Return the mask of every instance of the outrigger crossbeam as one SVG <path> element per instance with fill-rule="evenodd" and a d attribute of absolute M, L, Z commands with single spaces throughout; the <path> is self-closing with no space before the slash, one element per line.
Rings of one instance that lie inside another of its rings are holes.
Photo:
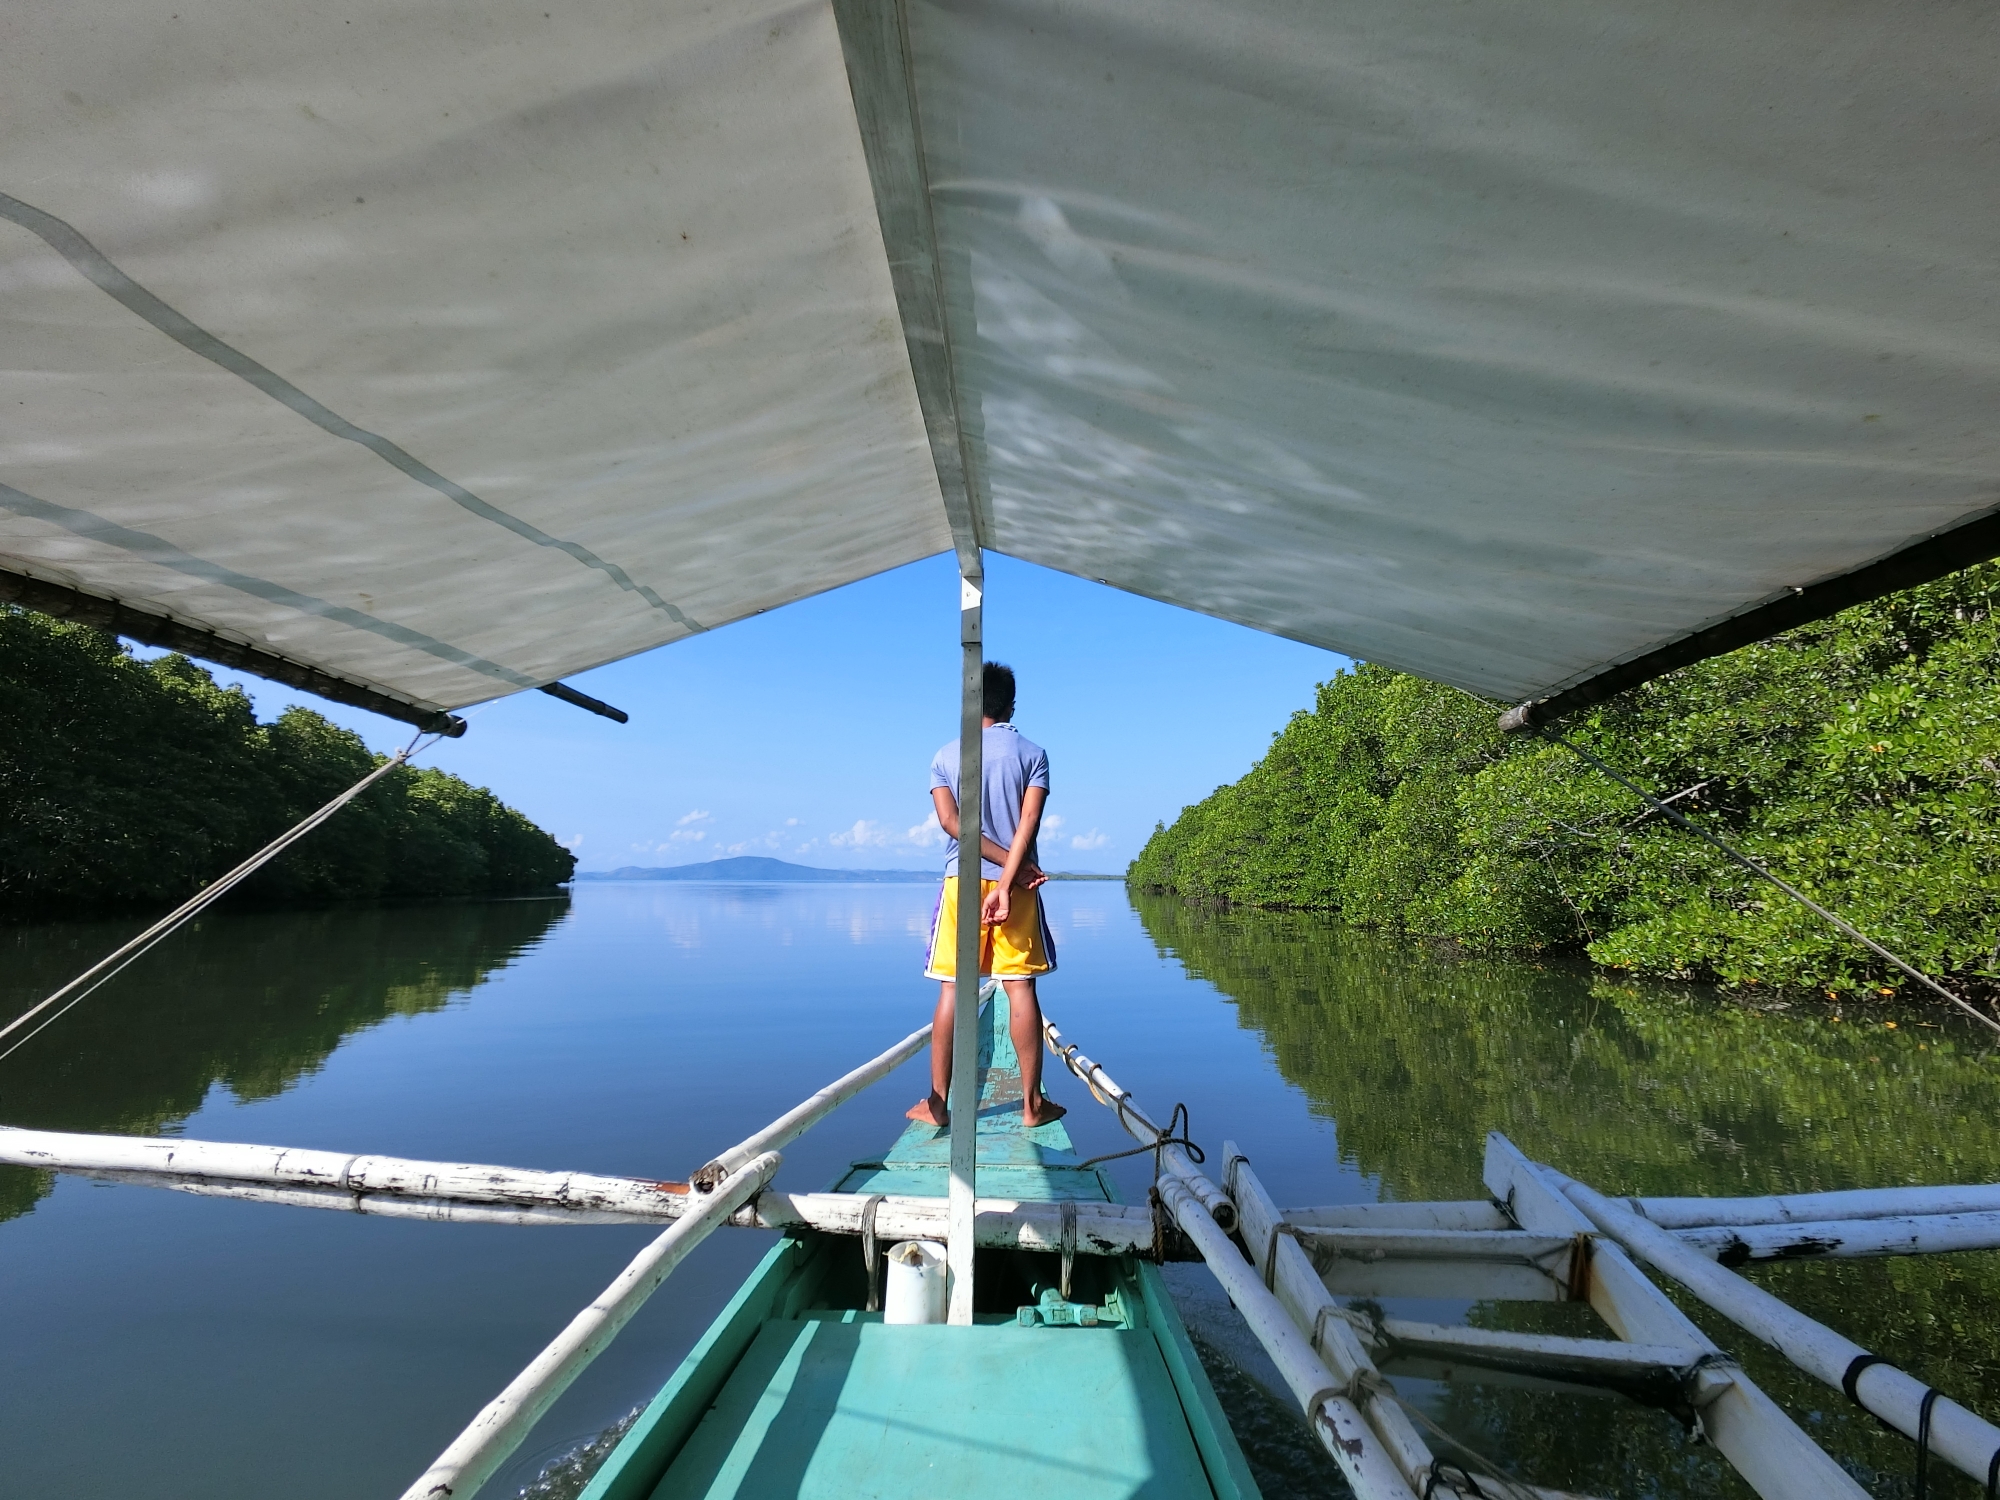
<path fill-rule="evenodd" d="M 101 1180 L 253 1202 L 437 1222 L 546 1226 L 665 1225 L 699 1211 L 706 1199 L 683 1183 L 266 1147 L 189 1140 L 71 1134 L 0 1128 L 0 1164 L 56 1170 Z M 979 1248 L 1094 1255 L 1152 1254 L 1158 1225 L 1145 1207 L 1090 1202 L 1062 1203 L 986 1198 L 978 1200 L 974 1231 Z M 802 1229 L 837 1235 L 863 1235 L 872 1198 L 876 1238 L 941 1240 L 947 1232 L 947 1211 L 936 1198 L 830 1192 L 791 1193 L 767 1187 L 724 1218 L 728 1226 L 783 1231 Z M 343 1184 L 328 1181 L 324 1166 L 349 1162 Z"/>
<path fill-rule="evenodd" d="M 1220 1183 L 1121 1086 L 1049 1022 L 1044 1042 L 1157 1161 L 1152 1204 L 979 1198 L 971 1238 L 980 1248 L 1062 1254 L 1066 1287 L 1071 1256 L 1204 1259 L 1279 1371 L 1309 1426 L 1362 1500 L 1492 1495 L 1564 1500 L 1565 1492 L 1522 1483 L 1433 1451 L 1420 1424 L 1452 1451 L 1456 1442 L 1398 1396 L 1389 1374 L 1440 1375 L 1614 1394 L 1675 1412 L 1720 1451 L 1764 1500 L 1861 1499 L 1865 1492 L 1639 1269 L 1642 1261 L 1954 1466 L 1982 1481 L 2000 1464 L 2000 1430 L 1726 1269 L 1744 1259 L 1925 1253 L 1939 1249 L 2000 1248 L 2000 1184 L 1854 1191 L 1751 1199 L 1613 1199 L 1528 1158 L 1498 1133 L 1486 1143 L 1487 1200 L 1278 1208 L 1235 1143 L 1226 1141 Z M 658 1224 L 664 1231 L 471 1423 L 403 1498 L 464 1500 L 500 1467 L 551 1404 L 703 1237 L 724 1226 L 860 1237 L 868 1260 L 878 1240 L 949 1239 L 957 1209 L 944 1194 L 779 1191 L 770 1185 L 782 1147 L 919 1052 L 928 1027 L 839 1079 L 678 1182 L 178 1139 L 88 1135 L 0 1127 L 0 1162 L 215 1196 L 394 1217 L 523 1225 Z M 1373 1299 L 1402 1296 L 1588 1301 L 1612 1336 L 1582 1339 L 1441 1326 L 1383 1315 Z"/>

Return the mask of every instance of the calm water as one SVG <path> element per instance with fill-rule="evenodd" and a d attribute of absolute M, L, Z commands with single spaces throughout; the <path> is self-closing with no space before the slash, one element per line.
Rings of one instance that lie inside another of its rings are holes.
<path fill-rule="evenodd" d="M 933 891 L 926 886 L 583 885 L 573 900 L 208 918 L 0 1066 L 0 1121 L 53 1128 L 152 1133 L 675 1177 L 927 1019 L 930 993 L 918 974 Z M 1237 1139 L 1282 1203 L 1477 1196 L 1482 1136 L 1499 1127 L 1532 1154 L 1618 1192 L 1760 1192 L 2000 1178 L 1995 1064 L 1949 1028 L 1737 1007 L 1694 992 L 1610 984 L 1568 968 L 1454 959 L 1285 914 L 1209 915 L 1082 882 L 1048 888 L 1063 971 L 1044 988 L 1048 1013 L 1150 1105 L 1189 1104 L 1197 1140 Z M 169 1497 L 393 1495 L 649 1237 L 645 1229 L 442 1226 L 254 1205 L 0 1169 L 0 1494 Z M 1631 1497 L 1746 1493 L 1666 1416 L 1608 1401 L 1410 1383 L 1405 1392 L 1465 1441 L 1547 1483 Z M 1760 1271 L 1765 1284 L 1977 1407 L 2000 1411 L 2000 1256 L 1976 1255 Z M 508 1494 L 651 1396 L 769 1242 L 731 1230 L 711 1238 L 562 1402 L 489 1494 Z M 1270 1495 L 1332 1493 L 1323 1468 L 1256 1382 L 1269 1374 L 1199 1266 L 1169 1272 Z M 791 1148 L 781 1182 L 810 1189 L 893 1138 L 924 1082 L 921 1058 Z M 1909 1450 L 1748 1348 L 1754 1372 L 1881 1496 L 1908 1494 Z M 111 946 L 128 928 L 110 923 L 0 930 L 0 1014 L 11 1014 Z M 1423 1313 L 1496 1326 L 1587 1329 L 1575 1307 L 1424 1304 Z M 1052 1081 L 1087 1152 L 1128 1144 L 1079 1084 Z M 1143 1196 L 1145 1168 L 1126 1163 L 1128 1195 Z"/>

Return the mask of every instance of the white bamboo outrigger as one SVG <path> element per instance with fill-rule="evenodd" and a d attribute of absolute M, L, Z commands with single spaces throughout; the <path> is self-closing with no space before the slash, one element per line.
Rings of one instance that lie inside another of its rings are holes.
<path fill-rule="evenodd" d="M 661 1234 L 486 1407 L 404 1494 L 401 1500 L 441 1500 L 474 1494 L 512 1454 L 546 1410 L 616 1336 L 687 1255 L 768 1181 L 781 1162 L 778 1154 L 766 1152 L 751 1159 L 725 1176 L 698 1208 Z"/>
<path fill-rule="evenodd" d="M 1710 1259 L 1631 1210 L 1576 1181 L 1542 1168 L 1596 1228 L 1801 1368 L 1836 1389 L 1906 1437 L 1919 1441 L 1971 1477 L 1989 1483 L 2000 1466 L 2000 1430 L 1970 1411 Z"/>
<path fill-rule="evenodd" d="M 1727 1265 L 1771 1260 L 1838 1259 L 2000 1249 L 2000 1210 L 1965 1207 L 2000 1202 L 2000 1193 L 1976 1186 L 1799 1195 L 1791 1198 L 1627 1200 L 1645 1220 L 1669 1231 L 1685 1245 Z M 1290 1208 L 1283 1217 L 1326 1276 L 1332 1263 L 1359 1264 L 1393 1256 L 1412 1262 L 1432 1258 L 1498 1262 L 1481 1250 L 1509 1249 L 1508 1259 L 1518 1263 L 1531 1249 L 1514 1236 L 1482 1242 L 1480 1232 L 1506 1233 L 1508 1222 L 1490 1203 L 1388 1204 Z"/>
<path fill-rule="evenodd" d="M 1663 1197 L 1631 1200 L 1649 1222 L 1674 1230 L 1726 1226 L 1757 1226 L 2000 1213 L 2000 1184 L 1849 1190 L 1818 1193 L 1730 1199 Z"/>
<path fill-rule="evenodd" d="M 834 1110 L 914 1057 L 930 1041 L 931 1029 L 927 1024 L 867 1063 L 841 1077 L 735 1147 L 729 1149 L 691 1175 L 689 1181 L 698 1192 L 711 1192 L 723 1178 L 757 1155 L 783 1149 Z"/>
<path fill-rule="evenodd" d="M 1226 1232 L 1236 1229 L 1236 1209 L 1225 1193 L 1200 1171 L 1184 1149 L 1147 1115 L 1143 1108 L 1098 1065 L 1065 1040 L 1054 1023 L 1045 1021 L 1044 1038 L 1047 1046 L 1077 1078 L 1086 1084 L 1095 1099 L 1113 1110 L 1125 1131 L 1144 1146 L 1158 1146 L 1163 1170 L 1174 1174 Z"/>
<path fill-rule="evenodd" d="M 680 1183 L 211 1142 L 47 1132 L 0 1127 L 0 1164 L 61 1171 L 103 1180 L 262 1203 L 431 1221 L 536 1226 L 646 1224 L 676 1221 L 702 1209 L 707 1199 Z M 726 1219 L 733 1226 L 780 1230 L 803 1228 L 838 1234 L 861 1234 L 869 1196 L 837 1192 L 789 1193 L 767 1186 Z M 1064 1242 L 1065 1218 L 1060 1205 L 988 1197 L 977 1202 L 975 1236 L 979 1247 L 1059 1252 Z M 1071 1208 L 1067 1226 L 1081 1253 L 1120 1254 L 1151 1249 L 1155 1223 L 1147 1208 L 1080 1201 Z M 883 1195 L 873 1211 L 877 1237 L 941 1239 L 947 1232 L 947 1212 L 937 1199 Z"/>
<path fill-rule="evenodd" d="M 1488 1138 L 1487 1200 L 1278 1209 L 1232 1141 L 1218 1185 L 1124 1088 L 1047 1022 L 1045 1043 L 1157 1160 L 1156 1207 L 1209 1267 L 1277 1368 L 1309 1426 L 1361 1500 L 1502 1493 L 1558 1500 L 1565 1493 L 1471 1471 L 1433 1452 L 1381 1366 L 1617 1391 L 1680 1408 L 1765 1500 L 1863 1496 L 1862 1490 L 1626 1257 L 1629 1251 L 1910 1437 L 1924 1430 L 1935 1453 L 1976 1479 L 1987 1479 L 2000 1451 L 2000 1430 L 1736 1276 L 1713 1259 L 1732 1245 L 1757 1253 L 1840 1227 L 1850 1238 L 1834 1254 L 1898 1254 L 2000 1246 L 1999 1185 L 1879 1190 L 1777 1198 L 1614 1200 L 1525 1157 L 1500 1135 Z M 0 1129 L 0 1162 L 261 1202 L 446 1221 L 546 1225 L 662 1223 L 669 1227 L 486 1408 L 407 1492 L 403 1500 L 465 1499 L 499 1468 L 541 1415 L 697 1243 L 723 1225 L 901 1239 L 957 1234 L 982 1247 L 1107 1256 L 1162 1253 L 1161 1226 L 1154 1207 L 975 1199 L 970 1229 L 956 1201 L 879 1194 L 783 1192 L 769 1185 L 782 1147 L 918 1053 L 929 1033 L 918 1031 L 712 1159 L 683 1183 L 253 1145 Z M 1340 1294 L 1588 1300 L 1615 1337 L 1589 1339 L 1450 1328 L 1343 1307 Z"/>
<path fill-rule="evenodd" d="M 1585 1263 L 1579 1282 L 1587 1300 L 1622 1341 L 1699 1348 L 1704 1357 L 1691 1376 L 1687 1396 L 1705 1435 L 1764 1500 L 1813 1500 L 1813 1496 L 1862 1500 L 1866 1492 L 1786 1416 L 1727 1355 L 1662 1294 L 1616 1246 L 1597 1239 L 1593 1227 L 1535 1164 L 1499 1134 L 1489 1135 L 1484 1180 L 1497 1201 L 1523 1230 L 1574 1234 Z"/>
<path fill-rule="evenodd" d="M 1726 1265 L 1775 1260 L 1839 1259 L 2000 1249 L 2000 1213 L 1926 1215 L 1754 1225 L 1697 1226 L 1670 1232 L 1678 1242 Z"/>

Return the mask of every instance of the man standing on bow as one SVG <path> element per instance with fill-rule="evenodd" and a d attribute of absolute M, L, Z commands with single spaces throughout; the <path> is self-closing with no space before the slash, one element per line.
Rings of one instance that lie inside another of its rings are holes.
<path fill-rule="evenodd" d="M 983 806 L 978 844 L 981 858 L 981 975 L 999 978 L 1010 1000 L 1010 1030 L 1022 1078 L 1024 1123 L 1030 1127 L 1049 1124 L 1067 1112 L 1040 1092 L 1043 1026 L 1036 988 L 1036 978 L 1057 968 L 1039 889 L 1047 878 L 1038 865 L 1036 838 L 1050 786 L 1047 753 L 1021 735 L 1011 722 L 1016 696 L 1015 675 L 1009 667 L 988 661 L 983 666 Z M 941 982 L 932 1033 L 932 1088 L 928 1097 L 908 1111 L 909 1118 L 941 1127 L 948 1123 L 956 981 L 960 814 L 954 787 L 960 752 L 956 739 L 939 750 L 931 765 L 931 791 L 938 822 L 948 838 L 945 879 L 933 924 L 925 975 Z"/>

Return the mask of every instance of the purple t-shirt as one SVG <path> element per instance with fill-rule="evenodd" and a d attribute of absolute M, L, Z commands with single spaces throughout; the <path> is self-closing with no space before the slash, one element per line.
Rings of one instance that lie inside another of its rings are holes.
<path fill-rule="evenodd" d="M 1050 788 L 1047 752 L 1023 736 L 1010 723 L 986 727 L 982 739 L 983 791 L 983 832 L 1003 848 L 1010 848 L 1019 825 L 1025 790 L 1030 787 Z M 957 795 L 960 747 L 956 739 L 941 748 L 931 763 L 931 788 L 944 787 Z M 953 838 L 947 842 L 945 874 L 957 873 L 959 845 Z M 1004 867 L 982 857 L 982 876 L 998 881 Z M 1039 867 L 1038 853 L 1031 843 L 1026 859 Z"/>

